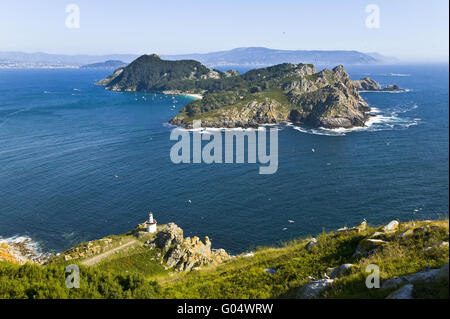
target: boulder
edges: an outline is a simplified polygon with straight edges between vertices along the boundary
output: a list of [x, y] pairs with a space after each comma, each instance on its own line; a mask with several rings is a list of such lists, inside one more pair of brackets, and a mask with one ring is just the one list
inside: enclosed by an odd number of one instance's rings
[[413, 292], [414, 286], [411, 284], [407, 284], [405, 285], [399, 289], [388, 295], [386, 299], [413, 299]]
[[444, 273], [447, 266], [447, 275], [448, 273], [448, 264], [441, 266], [441, 269], [431, 269], [403, 276], [398, 276], [391, 278], [387, 280], [383, 283], [381, 288], [394, 288], [399, 286], [403, 284], [412, 284], [418, 281], [425, 282], [429, 282], [433, 281], [438, 278]]
[[392, 232], [398, 229], [399, 223], [398, 221], [394, 220], [393, 220], [383, 227], [383, 231], [388, 232]]
[[376, 251], [380, 249], [387, 244], [389, 243], [380, 239], [375, 239], [365, 238], [359, 242], [358, 246], [354, 254], [354, 256], [358, 255], [367, 256], [367, 255]]
[[330, 276], [331, 279], [335, 279], [340, 277], [348, 273], [350, 269], [350, 268], [354, 267], [354, 264], [343, 264], [338, 267], [334, 268]]
[[322, 292], [333, 283], [334, 279], [320, 279], [306, 284], [300, 288], [297, 294], [297, 299], [317, 299], [319, 296], [321, 292]]
[[316, 238], [312, 238], [306, 245], [305, 248], [309, 251], [314, 247], [317, 245], [317, 240]]
[[398, 238], [404, 238], [409, 236], [413, 234], [415, 232], [411, 229], [408, 229], [404, 231], [397, 235]]

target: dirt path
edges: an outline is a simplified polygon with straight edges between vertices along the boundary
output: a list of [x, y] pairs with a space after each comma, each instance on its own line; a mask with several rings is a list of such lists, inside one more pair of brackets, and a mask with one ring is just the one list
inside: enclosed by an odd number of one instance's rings
[[105, 258], [109, 256], [114, 253], [124, 249], [138, 242], [137, 240], [133, 239], [128, 242], [101, 254], [97, 255], [85, 260], [81, 261], [81, 265], [82, 264], [90, 266], [94, 265], [101, 261]]

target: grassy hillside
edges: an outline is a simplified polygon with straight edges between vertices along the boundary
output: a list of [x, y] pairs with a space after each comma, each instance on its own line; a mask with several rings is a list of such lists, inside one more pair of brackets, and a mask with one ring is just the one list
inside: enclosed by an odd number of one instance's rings
[[[319, 297], [332, 298], [384, 298], [397, 288], [368, 289], [365, 284], [367, 264], [379, 265], [382, 284], [389, 278], [415, 273], [430, 268], [439, 268], [449, 261], [449, 250], [448, 246], [449, 230], [448, 220], [401, 223], [394, 231], [385, 231], [379, 227], [356, 228], [321, 234], [316, 237], [317, 241], [316, 245], [311, 245], [310, 238], [296, 240], [286, 243], [281, 247], [262, 247], [253, 252], [239, 255], [222, 264], [205, 266], [200, 269], [188, 272], [178, 272], [168, 269], [158, 261], [159, 250], [144, 247], [145, 238], [137, 239], [125, 249], [116, 251], [92, 266], [82, 265], [91, 256], [69, 260], [59, 257], [44, 266], [28, 264], [16, 265], [9, 262], [0, 262], [0, 298], [295, 298], [300, 287], [310, 282], [309, 276], [319, 279], [330, 273], [330, 268], [346, 263], [355, 265], [344, 275], [336, 279], [333, 284], [322, 292]], [[417, 298], [448, 298], [449, 281], [448, 275], [431, 281], [414, 283], [413, 295]], [[81, 266], [80, 289], [68, 289], [65, 285], [65, 265], [73, 263]], [[358, 247], [366, 238], [377, 238], [377, 242], [383, 242], [380, 249], [368, 250], [362, 254], [354, 254]], [[128, 240], [132, 233], [128, 233], [122, 237]], [[116, 248], [123, 246], [112, 245]]]

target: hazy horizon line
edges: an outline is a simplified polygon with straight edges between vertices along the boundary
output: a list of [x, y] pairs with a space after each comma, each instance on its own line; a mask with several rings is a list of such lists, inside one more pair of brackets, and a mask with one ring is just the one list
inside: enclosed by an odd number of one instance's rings
[[396, 59], [397, 61], [391, 64], [415, 63], [449, 63], [449, 56], [440, 58], [434, 57], [399, 57], [390, 55], [386, 55], [377, 51], [363, 51], [356, 49], [287, 49], [273, 48], [261, 46], [251, 46], [247, 47], [236, 47], [229, 49], [220, 49], [203, 52], [199, 51], [195, 52], [181, 53], [165, 53], [154, 51], [135, 53], [137, 52], [119, 52], [97, 53], [66, 53], [38, 50], [33, 51], [25, 50], [4, 50], [0, 49], [0, 53], [13, 53], [36, 54], [61, 55], [70, 56], [97, 56], [120, 55], [134, 55], [139, 56], [153, 54], [164, 56], [191, 55], [198, 55], [232, 51], [232, 50], [241, 49], [255, 48], [272, 50], [283, 51], [319, 51], [328, 52], [333, 51], [352, 52], [358, 52], [369, 55], [374, 54], [379, 54], [384, 57]]

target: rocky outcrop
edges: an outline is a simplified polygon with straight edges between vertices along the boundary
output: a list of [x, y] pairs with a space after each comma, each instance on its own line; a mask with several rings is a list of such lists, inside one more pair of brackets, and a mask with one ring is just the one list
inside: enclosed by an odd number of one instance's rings
[[160, 228], [155, 237], [146, 241], [145, 246], [151, 249], [159, 249], [161, 252], [161, 262], [165, 264], [166, 268], [172, 268], [178, 271], [189, 271], [205, 265], [221, 263], [230, 259], [230, 257], [224, 249], [211, 250], [211, 242], [208, 237], [205, 237], [203, 241], [196, 237], [183, 238], [183, 230], [174, 223], [170, 223]]
[[49, 253], [44, 254], [36, 250], [35, 246], [31, 239], [27, 237], [20, 238], [11, 240], [0, 240], [0, 261], [6, 261], [18, 264], [32, 263], [43, 264], [53, 255]]
[[305, 247], [308, 251], [312, 250], [318, 243], [317, 239], [315, 238], [313, 238], [309, 240]]
[[383, 227], [383, 230], [386, 232], [392, 232], [398, 229], [399, 223], [398, 221], [394, 220], [390, 222]]
[[65, 261], [88, 258], [94, 256], [98, 254], [103, 253], [123, 244], [122, 240], [105, 237], [101, 239], [87, 242], [74, 247], [66, 251], [61, 254]]
[[386, 297], [386, 299], [413, 299], [413, 291], [414, 287], [412, 284], [408, 284], [395, 291]]
[[358, 91], [385, 91], [400, 92], [405, 91], [399, 87], [395, 84], [387, 85], [386, 87], [382, 88], [380, 84], [374, 80], [368, 77], [358, 80], [354, 80], [353, 83], [355, 87]]
[[356, 266], [353, 264], [347, 263], [331, 269], [330, 279], [335, 279], [343, 276], [349, 273], [351, 268]]
[[324, 290], [331, 286], [334, 281], [333, 279], [322, 279], [318, 280], [315, 280], [311, 282], [306, 284], [300, 288], [297, 294], [297, 299], [317, 299]]
[[447, 263], [438, 269], [430, 269], [415, 273], [403, 276], [399, 276], [391, 278], [387, 280], [382, 284], [382, 288], [395, 288], [405, 284], [413, 284], [416, 282], [430, 282], [435, 280], [439, 278], [448, 277], [449, 275], [449, 264]]
[[357, 255], [366, 256], [380, 250], [384, 246], [388, 244], [388, 242], [380, 239], [365, 238], [359, 242], [358, 246], [354, 254], [354, 256], [359, 256]]

